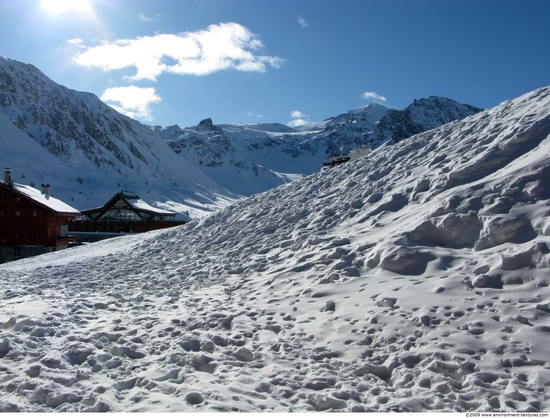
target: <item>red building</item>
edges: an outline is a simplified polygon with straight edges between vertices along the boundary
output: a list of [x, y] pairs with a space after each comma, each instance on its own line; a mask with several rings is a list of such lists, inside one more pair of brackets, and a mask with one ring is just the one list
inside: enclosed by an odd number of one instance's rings
[[14, 183], [11, 177], [11, 170], [5, 169], [4, 181], [0, 181], [0, 262], [12, 261], [16, 259], [68, 248], [70, 240], [68, 233], [68, 227], [69, 221], [78, 216], [79, 211], [59, 200], [50, 196], [50, 185], [43, 185], [41, 191], [29, 186]]

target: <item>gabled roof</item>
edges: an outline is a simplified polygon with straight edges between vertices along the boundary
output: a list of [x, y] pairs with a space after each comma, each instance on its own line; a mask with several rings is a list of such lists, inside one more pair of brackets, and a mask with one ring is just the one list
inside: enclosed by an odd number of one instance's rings
[[47, 195], [43, 194], [38, 190], [30, 186], [16, 183], [11, 186], [0, 180], [0, 185], [5, 187], [6, 189], [11, 190], [20, 195], [51, 211], [59, 214], [76, 215], [80, 214], [80, 211], [74, 208], [60, 200]]
[[139, 211], [143, 211], [150, 212], [160, 215], [176, 215], [176, 213], [158, 208], [154, 207], [150, 205], [146, 202], [139, 198], [134, 200], [127, 199], [128, 203], [134, 208]]
[[137, 212], [143, 212], [154, 215], [171, 216], [175, 216], [177, 213], [151, 206], [133, 192], [123, 190], [123, 191], [116, 193], [106, 204], [101, 207], [89, 209], [82, 211], [83, 214], [105, 211], [109, 209], [119, 200], [123, 200], [126, 204]]

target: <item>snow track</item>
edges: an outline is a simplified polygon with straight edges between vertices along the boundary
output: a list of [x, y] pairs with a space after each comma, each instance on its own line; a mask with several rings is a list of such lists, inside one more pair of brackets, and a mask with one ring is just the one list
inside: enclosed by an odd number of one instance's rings
[[550, 262], [550, 137], [550, 88], [543, 88], [478, 114], [381, 149], [364, 158], [241, 201], [212, 216], [178, 228], [122, 238], [0, 266], [0, 323], [1, 411], [432, 411], [545, 411], [549, 410]]

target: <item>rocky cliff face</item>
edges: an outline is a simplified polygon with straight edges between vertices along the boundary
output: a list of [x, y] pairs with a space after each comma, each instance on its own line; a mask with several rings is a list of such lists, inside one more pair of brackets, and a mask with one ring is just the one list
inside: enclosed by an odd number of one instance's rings
[[54, 83], [35, 67], [8, 60], [2, 60], [0, 71], [0, 103], [3, 112], [9, 116], [17, 127], [28, 134], [55, 156], [69, 158], [82, 154], [98, 167], [113, 166], [119, 163], [134, 169], [136, 159], [148, 164], [140, 148], [144, 145], [137, 125], [134, 121], [123, 117], [107, 106], [101, 104], [98, 98], [92, 94], [73, 91]]
[[370, 137], [370, 141], [374, 144], [378, 144], [388, 142], [395, 143], [409, 137], [438, 127], [455, 120], [459, 120], [479, 112], [483, 109], [465, 104], [461, 104], [453, 100], [445, 98], [432, 96], [430, 97], [416, 100], [404, 110], [397, 110], [393, 109], [387, 112], [380, 120], [376, 129]]
[[391, 110], [386, 107], [379, 104], [372, 103], [360, 109], [350, 111], [333, 118], [328, 119], [326, 124], [322, 132], [313, 136], [314, 140], [323, 143], [326, 147], [326, 155], [332, 155], [342, 153], [348, 153], [350, 150], [359, 148], [363, 145], [371, 146], [371, 137], [376, 130], [380, 120]]

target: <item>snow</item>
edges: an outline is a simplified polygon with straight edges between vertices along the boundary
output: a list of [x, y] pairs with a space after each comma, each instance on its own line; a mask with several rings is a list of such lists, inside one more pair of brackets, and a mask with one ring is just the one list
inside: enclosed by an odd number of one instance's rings
[[[486, 111], [377, 150], [368, 156], [242, 200], [210, 216], [175, 228], [115, 239], [0, 265], [0, 312], [4, 312], [0, 326], [0, 411], [114, 412], [319, 411], [473, 411], [538, 412], [550, 409], [550, 346], [550, 168], [550, 91], [547, 86]], [[32, 311], [21, 308], [31, 302]]]
[[59, 213], [72, 214], [80, 214], [79, 210], [76, 209], [58, 199], [52, 197], [48, 194], [44, 194], [40, 191], [30, 186], [21, 184], [15, 183], [13, 189], [22, 194], [28, 197], [38, 203], [46, 207]]
[[174, 212], [164, 210], [154, 207], [150, 205], [146, 202], [141, 199], [128, 199], [128, 201], [134, 208], [148, 211], [153, 212], [159, 214], [165, 214], [167, 215], [174, 214]]

